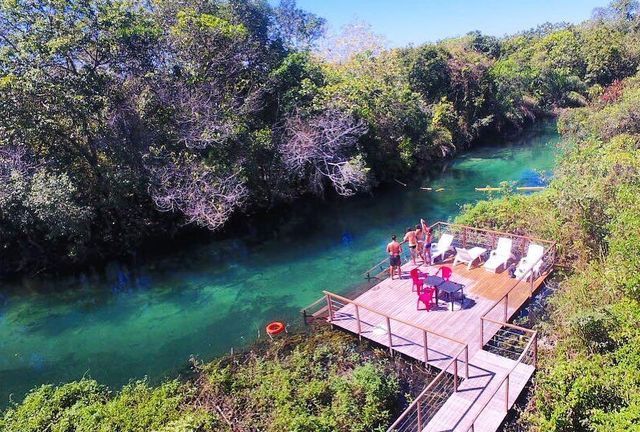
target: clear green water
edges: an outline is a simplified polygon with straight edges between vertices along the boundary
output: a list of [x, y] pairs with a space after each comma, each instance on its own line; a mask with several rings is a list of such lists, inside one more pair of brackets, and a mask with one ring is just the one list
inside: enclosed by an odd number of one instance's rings
[[307, 202], [300, 204], [278, 224], [273, 221], [258, 225], [256, 233], [243, 238], [216, 241], [191, 247], [182, 247], [170, 254], [135, 266], [112, 264], [102, 271], [61, 278], [29, 279], [0, 288], [0, 406], [21, 398], [29, 388], [45, 383], [57, 383], [89, 376], [117, 388], [132, 378], [148, 377], [153, 381], [175, 375], [185, 368], [190, 354], [208, 359], [252, 341], [267, 322], [276, 319], [290, 321], [298, 316], [299, 310], [319, 297], [323, 288], [342, 294], [362, 281], [362, 273], [385, 256], [384, 248], [391, 233], [400, 234], [421, 216], [430, 222], [452, 218], [463, 204], [480, 199], [483, 195], [473, 190], [475, 186], [495, 185], [502, 180], [520, 180], [521, 184], [536, 185], [540, 180], [535, 170], [552, 170], [554, 162], [554, 149], [559, 139], [553, 123], [544, 123], [519, 140], [491, 143], [464, 154], [442, 167], [429, 179], [421, 179], [422, 185], [447, 188], [441, 193], [420, 191], [417, 184], [406, 188], [399, 185], [377, 191], [374, 195], [336, 202]]

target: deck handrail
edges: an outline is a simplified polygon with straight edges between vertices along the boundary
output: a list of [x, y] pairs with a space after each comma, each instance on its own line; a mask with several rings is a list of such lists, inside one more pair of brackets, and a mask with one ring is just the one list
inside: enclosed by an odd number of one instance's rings
[[[428, 392], [432, 390], [437, 385], [439, 381], [444, 375], [449, 373], [448, 370], [454, 362], [460, 361], [459, 357], [465, 349], [464, 346], [450, 361], [445, 367], [443, 367], [436, 377], [432, 380], [427, 385], [408, 407], [404, 411], [388, 429], [387, 432], [394, 432], [400, 423], [410, 414], [413, 409], [421, 410], [420, 404], [425, 398]], [[421, 417], [420, 415], [417, 416], [418, 426], [418, 430], [422, 431], [423, 427]], [[457, 391], [457, 380], [454, 374], [454, 391]]]
[[[468, 345], [464, 342], [442, 334], [422, 326], [385, 313], [356, 301], [327, 291], [322, 292], [328, 297], [332, 297], [340, 301], [340, 302], [352, 304], [357, 307], [362, 308], [374, 313], [401, 323], [418, 329], [461, 345], [464, 347]], [[334, 320], [332, 316], [329, 316], [330, 320]], [[387, 330], [391, 333], [390, 329]]]
[[[505, 302], [503, 318], [503, 322], [507, 322], [509, 294], [524, 281], [526, 283], [526, 279], [522, 278], [515, 281], [515, 282], [502, 297], [493, 303], [481, 317], [481, 320], [488, 317], [486, 316], [491, 312], [505, 299]], [[534, 268], [549, 255], [551, 255], [554, 261], [556, 250], [556, 242], [551, 242], [551, 245], [544, 253], [531, 267], [530, 283], [531, 287], [529, 295], [533, 295], [533, 286], [536, 278], [534, 278], [533, 269]], [[484, 343], [483, 331], [481, 326], [481, 343]], [[549, 266], [550, 270], [553, 265], [553, 260]], [[544, 272], [540, 273], [544, 275]]]
[[[509, 380], [511, 375], [522, 362], [525, 356], [532, 346], [534, 347], [534, 357], [537, 350], [537, 331], [521, 328], [532, 333], [532, 336], [515, 363], [499, 383], [489, 398], [487, 398], [480, 409], [474, 417], [468, 430], [469, 431], [473, 432], [475, 423], [486, 407], [493, 399], [504, 383], [506, 382], [505, 405], [505, 411], [509, 411]], [[500, 323], [506, 326], [507, 323]]]
[[469, 226], [460, 224], [455, 224], [446, 222], [438, 221], [431, 225], [430, 227], [432, 230], [438, 226], [453, 227], [453, 228], [470, 230], [479, 232], [483, 232], [489, 234], [503, 236], [507, 236], [520, 239], [525, 240], [532, 242], [544, 243], [550, 245], [555, 244], [554, 241], [547, 240], [535, 237], [492, 230], [474, 227]]

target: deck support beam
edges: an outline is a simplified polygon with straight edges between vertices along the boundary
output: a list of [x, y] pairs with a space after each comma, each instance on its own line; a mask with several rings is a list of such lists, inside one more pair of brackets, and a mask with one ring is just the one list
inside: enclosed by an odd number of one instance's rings
[[505, 395], [505, 411], [508, 412], [509, 410], [509, 395], [510, 379], [510, 375], [509, 373], [506, 377], [506, 381], [505, 382], [506, 386]]
[[424, 358], [425, 366], [429, 365], [428, 364], [428, 334], [426, 330], [423, 330], [423, 334], [424, 352]]
[[391, 329], [391, 324], [389, 316], [386, 316], [387, 330], [389, 345], [390, 353], [393, 357], [393, 345]]
[[362, 340], [362, 336], [361, 335], [362, 331], [361, 328], [361, 324], [359, 312], [359, 308], [357, 304], [355, 306], [355, 310], [357, 322], [357, 332], [359, 340]]

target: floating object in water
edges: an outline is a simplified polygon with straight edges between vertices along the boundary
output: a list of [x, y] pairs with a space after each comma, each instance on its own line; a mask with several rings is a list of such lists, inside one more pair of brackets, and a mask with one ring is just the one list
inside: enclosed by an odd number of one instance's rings
[[503, 189], [496, 187], [484, 187], [482, 188], [475, 188], [476, 191], [481, 191], [485, 192], [488, 191], [499, 191]]
[[434, 191], [436, 192], [441, 192], [445, 190], [445, 188], [439, 188]]
[[536, 191], [543, 190], [547, 187], [543, 186], [528, 186], [526, 187], [519, 187], [515, 188], [518, 190], [527, 191]]
[[[523, 187], [516, 187], [516, 190], [523, 191], [536, 191], [543, 190], [547, 187], [543, 186], [527, 186]], [[495, 187], [483, 187], [481, 188], [475, 188], [476, 191], [488, 192], [489, 191], [499, 191], [503, 190], [503, 188]]]
[[267, 333], [271, 338], [276, 335], [281, 333], [286, 330], [285, 325], [283, 322], [276, 321], [269, 323], [266, 327], [266, 331]]
[[430, 187], [422, 187], [419, 189], [427, 191], [431, 191], [434, 189]]
[[405, 187], [407, 187], [407, 184], [404, 183], [394, 178], [394, 181]]

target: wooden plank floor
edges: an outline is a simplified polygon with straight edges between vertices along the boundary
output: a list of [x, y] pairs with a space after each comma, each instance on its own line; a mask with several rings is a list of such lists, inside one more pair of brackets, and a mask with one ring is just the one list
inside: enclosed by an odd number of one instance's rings
[[[468, 430], [473, 419], [513, 365], [513, 361], [482, 350], [480, 331], [481, 317], [517, 282], [505, 272], [495, 274], [478, 267], [468, 270], [465, 264], [458, 264], [455, 268], [451, 280], [465, 285], [464, 292], [466, 299], [462, 308], [457, 302], [452, 312], [449, 304], [441, 300], [435, 310], [425, 311], [416, 309], [417, 295], [412, 290], [412, 283], [408, 273], [414, 265], [406, 264], [403, 268], [403, 278], [394, 280], [386, 279], [354, 299], [360, 304], [466, 343], [469, 347], [469, 377], [459, 388], [464, 391], [455, 393], [435, 416], [425, 430], [438, 431]], [[419, 360], [425, 361], [424, 333], [416, 328], [390, 319], [392, 349]], [[389, 334], [386, 318], [379, 314], [359, 307], [360, 335], [389, 348]], [[428, 364], [442, 370], [463, 346], [436, 335], [428, 335], [427, 348]], [[506, 415], [503, 389], [499, 390], [476, 422], [475, 431], [495, 431]], [[349, 304], [335, 311], [332, 324], [358, 334], [355, 305]], [[533, 373], [533, 367], [521, 364], [510, 379], [510, 406], [522, 390]], [[529, 298], [531, 284], [523, 282], [509, 294], [508, 320]], [[501, 321], [504, 317], [504, 308], [502, 304], [492, 310], [486, 317]], [[488, 340], [499, 330], [499, 326], [485, 323], [484, 330], [484, 341]], [[435, 274], [439, 266], [420, 266], [420, 271]], [[534, 281], [534, 291], [544, 281], [543, 276]], [[459, 374], [464, 376], [463, 366]], [[444, 265], [451, 265], [450, 260]]]

